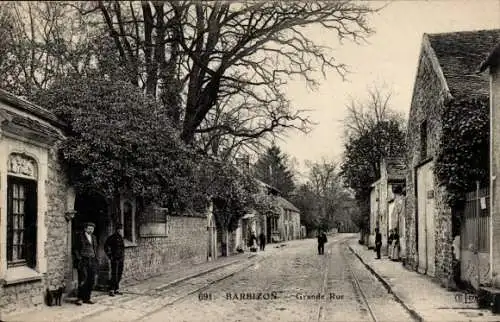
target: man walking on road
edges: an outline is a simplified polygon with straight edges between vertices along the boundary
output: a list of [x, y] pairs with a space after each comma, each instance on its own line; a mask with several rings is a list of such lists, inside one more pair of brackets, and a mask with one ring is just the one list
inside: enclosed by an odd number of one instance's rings
[[319, 255], [323, 255], [324, 253], [324, 244], [327, 243], [327, 238], [325, 233], [324, 232], [320, 232], [318, 236], [318, 251]]
[[381, 257], [381, 252], [382, 240], [382, 236], [380, 233], [378, 228], [375, 229], [376, 234], [375, 239], [375, 247], [377, 255], [377, 259], [380, 259]]
[[97, 271], [97, 241], [93, 233], [95, 227], [94, 223], [89, 222], [84, 224], [84, 232], [77, 235], [73, 250], [74, 260], [75, 260], [78, 273], [78, 300], [74, 303], [81, 306], [82, 302], [88, 304], [95, 304], [90, 299], [95, 280], [95, 276]]
[[109, 296], [113, 296], [117, 295], [122, 294], [119, 290], [119, 284], [122, 276], [124, 264], [124, 243], [122, 235], [123, 235], [123, 227], [121, 223], [116, 225], [115, 233], [109, 236], [105, 242], [104, 249], [110, 261], [111, 265], [111, 277], [109, 285]]

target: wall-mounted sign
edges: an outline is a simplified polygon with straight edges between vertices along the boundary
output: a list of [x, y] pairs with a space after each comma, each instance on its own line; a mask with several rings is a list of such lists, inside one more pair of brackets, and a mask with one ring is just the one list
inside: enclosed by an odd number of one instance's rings
[[433, 199], [434, 197], [434, 190], [431, 190], [427, 191], [427, 199]]
[[480, 205], [482, 210], [483, 210], [487, 209], [486, 200], [486, 198], [485, 197], [481, 197], [480, 200]]

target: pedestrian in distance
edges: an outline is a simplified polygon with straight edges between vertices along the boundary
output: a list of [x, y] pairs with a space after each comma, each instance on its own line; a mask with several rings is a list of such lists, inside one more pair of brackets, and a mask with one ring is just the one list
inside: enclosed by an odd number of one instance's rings
[[264, 251], [266, 243], [266, 239], [264, 234], [262, 231], [259, 236], [259, 246], [261, 251]]
[[88, 304], [95, 304], [91, 299], [91, 294], [95, 281], [95, 276], [97, 272], [98, 261], [97, 260], [97, 239], [93, 234], [95, 227], [94, 223], [89, 222], [84, 224], [84, 231], [78, 234], [76, 237], [73, 249], [73, 254], [77, 269], [78, 275], [78, 298], [75, 304], [78, 305], [82, 305], [82, 302]]
[[327, 244], [327, 237], [325, 233], [324, 232], [320, 232], [318, 235], [318, 251], [319, 255], [323, 255], [324, 253], [324, 246], [326, 242]]
[[380, 259], [381, 257], [381, 252], [382, 240], [382, 236], [380, 233], [378, 228], [376, 228], [375, 231], [376, 232], [375, 239], [375, 247], [377, 255], [377, 259]]
[[109, 259], [111, 268], [111, 277], [109, 281], [109, 296], [113, 296], [122, 294], [119, 290], [119, 284], [123, 273], [124, 263], [124, 247], [123, 232], [123, 228], [122, 224], [117, 224], [114, 233], [108, 237], [105, 243], [104, 248], [106, 254]]

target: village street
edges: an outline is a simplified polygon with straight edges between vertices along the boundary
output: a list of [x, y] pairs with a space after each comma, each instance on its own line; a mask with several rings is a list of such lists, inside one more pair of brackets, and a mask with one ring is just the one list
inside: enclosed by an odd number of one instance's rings
[[[147, 316], [147, 321], [319, 321], [412, 321], [411, 317], [400, 304], [396, 302], [383, 286], [362, 264], [351, 252], [344, 243], [348, 238], [341, 236], [330, 237], [325, 256], [319, 256], [316, 251], [316, 242], [311, 239], [294, 242], [277, 252], [272, 252], [256, 260], [255, 264], [241, 272], [204, 290], [199, 298], [200, 293], [196, 293], [173, 305], [164, 308]], [[245, 299], [251, 296], [259, 297], [255, 299]]]
[[363, 265], [348, 248], [345, 242], [354, 239], [356, 235], [339, 235], [329, 237], [324, 256], [318, 256], [316, 248], [316, 241], [312, 239], [293, 241], [281, 245], [273, 244], [267, 246], [266, 250], [249, 259], [245, 255], [245, 259], [205, 274], [171, 285], [163, 286], [154, 280], [123, 288], [124, 295], [111, 298], [103, 294], [95, 297], [96, 304], [77, 307], [67, 302], [61, 307], [47, 307], [41, 312], [10, 318], [6, 321], [53, 321], [57, 320], [68, 321], [277, 321], [411, 321], [411, 317], [405, 310], [370, 272]]

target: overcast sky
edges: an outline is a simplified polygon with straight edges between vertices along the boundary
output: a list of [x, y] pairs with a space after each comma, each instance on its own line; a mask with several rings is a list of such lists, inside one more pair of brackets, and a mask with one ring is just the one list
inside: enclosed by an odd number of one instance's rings
[[[367, 87], [382, 84], [393, 93], [391, 105], [407, 117], [409, 110], [418, 57], [423, 33], [435, 33], [500, 28], [500, 0], [481, 0], [461, 1], [457, 0], [439, 1], [393, 1], [384, 9], [370, 18], [371, 27], [375, 30], [375, 34], [368, 38], [368, 44], [360, 45], [349, 43], [340, 46], [334, 35], [326, 33], [324, 29], [318, 27], [311, 30], [310, 35], [314, 41], [334, 48], [335, 58], [348, 65], [351, 72], [347, 81], [343, 81], [334, 71], [330, 72], [316, 91], [309, 91], [301, 81], [290, 82], [288, 89], [289, 97], [297, 108], [306, 108], [315, 109], [310, 114], [312, 120], [319, 123], [309, 134], [290, 133], [284, 142], [277, 142], [284, 151], [299, 161], [299, 169], [304, 169], [304, 160], [319, 160], [323, 157], [340, 159], [343, 151], [341, 120], [345, 117], [345, 106], [349, 101], [350, 95], [361, 99], [366, 96]], [[381, 5], [388, 2], [372, 2]]]

